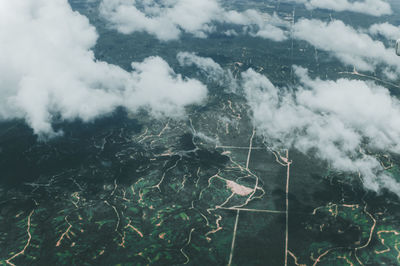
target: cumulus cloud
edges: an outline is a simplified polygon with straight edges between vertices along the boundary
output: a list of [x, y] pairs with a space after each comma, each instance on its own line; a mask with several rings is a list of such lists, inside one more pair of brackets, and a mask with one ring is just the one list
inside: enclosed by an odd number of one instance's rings
[[340, 79], [336, 81], [313, 79], [309, 77], [306, 69], [295, 67], [295, 72], [300, 79], [301, 85], [295, 92], [281, 88], [277, 88], [264, 76], [250, 69], [242, 74], [244, 92], [253, 114], [253, 121], [259, 132], [274, 145], [288, 148], [293, 147], [304, 153], [310, 153], [328, 162], [335, 170], [360, 173], [367, 188], [377, 191], [384, 187], [400, 196], [400, 184], [382, 171], [382, 167], [376, 157], [360, 151], [359, 149], [400, 153], [400, 101], [392, 97], [387, 89], [374, 84], [356, 80]]
[[400, 27], [396, 26], [393, 25], [387, 22], [379, 24], [373, 24], [368, 30], [371, 35], [380, 35], [387, 39], [388, 40], [396, 40], [400, 38]]
[[324, 9], [336, 11], [338, 12], [343, 11], [348, 11], [367, 14], [367, 15], [378, 16], [387, 15], [392, 13], [391, 6], [387, 1], [383, 0], [359, 0], [355, 1], [347, 0], [291, 0], [297, 3], [305, 4], [306, 8], [311, 10], [314, 9]]
[[384, 44], [380, 41], [373, 39], [361, 29], [357, 30], [339, 20], [334, 20], [330, 22], [325, 22], [314, 19], [300, 19], [294, 26], [294, 37], [300, 40], [306, 41], [321, 50], [330, 52], [342, 62], [347, 65], [356, 66], [358, 69], [366, 71], [374, 71], [378, 66], [383, 65], [387, 72], [393, 72], [400, 73], [400, 62], [396, 56], [393, 48], [386, 48]]
[[190, 104], [197, 104], [206, 98], [207, 88], [198, 81], [184, 78], [174, 72], [164, 60], [158, 57], [150, 57], [139, 63], [132, 63], [132, 72], [128, 72], [117, 66], [96, 60], [91, 49], [95, 44], [98, 36], [95, 29], [89, 22], [87, 18], [73, 11], [66, 0], [17, 0], [15, 1], [1, 1], [0, 6], [0, 51], [0, 119], [24, 118], [33, 129], [35, 133], [49, 135], [56, 134], [51, 126], [54, 116], [66, 120], [80, 119], [87, 121], [111, 112], [118, 106], [122, 106], [133, 112], [143, 107], [156, 117], [167, 116], [179, 117], [184, 114], [184, 107]]
[[[193, 34], [195, 37], [204, 38], [210, 33], [215, 31], [218, 23], [233, 24], [233, 25], [242, 26], [242, 31], [250, 35], [277, 41], [281, 41], [287, 38], [286, 33], [278, 26], [285, 26], [285, 23], [275, 15], [271, 15], [250, 9], [243, 12], [239, 12], [232, 10], [226, 10], [220, 5], [218, 0], [176, 0], [166, 1], [144, 0], [102, 0], [100, 7], [100, 14], [116, 29], [121, 33], [128, 34], [135, 32], [147, 32], [164, 41], [174, 40], [178, 39], [183, 32]], [[238, 34], [233, 30], [228, 30], [225, 34], [232, 35]]]

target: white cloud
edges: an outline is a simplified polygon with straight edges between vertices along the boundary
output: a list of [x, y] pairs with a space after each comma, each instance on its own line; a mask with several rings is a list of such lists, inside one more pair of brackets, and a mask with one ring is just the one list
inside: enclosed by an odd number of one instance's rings
[[[287, 38], [286, 34], [279, 26], [283, 26], [286, 24], [274, 14], [273, 16], [253, 10], [247, 10], [243, 12], [231, 11], [226, 10], [220, 5], [218, 0], [177, 0], [163, 1], [162, 4], [153, 0], [102, 0], [100, 7], [100, 14], [116, 29], [120, 32], [125, 34], [129, 34], [133, 32], [147, 32], [164, 41], [175, 40], [179, 38], [180, 34], [184, 32], [192, 34], [197, 37], [202, 38], [206, 37], [209, 33], [214, 32], [218, 23], [232, 24], [242, 26], [244, 32], [254, 36], [280, 41]], [[232, 35], [233, 31], [227, 31], [227, 34]]]
[[55, 114], [65, 120], [81, 119], [87, 121], [111, 112], [118, 106], [122, 106], [133, 112], [143, 107], [156, 117], [165, 116], [179, 117], [183, 115], [185, 106], [199, 103], [206, 98], [207, 88], [197, 80], [185, 79], [175, 73], [164, 60], [158, 57], [147, 58], [142, 63], [132, 63], [133, 72], [128, 72], [117, 66], [96, 60], [91, 49], [96, 44], [97, 36], [95, 28], [91, 26], [87, 18], [73, 11], [66, 0], [16, 0], [14, 1], [1, 1], [0, 6], [0, 110], [0, 119], [24, 118], [37, 134], [56, 135], [52, 128], [52, 118]]
[[200, 104], [205, 98], [207, 94], [207, 89], [203, 84], [196, 80], [190, 79], [185, 79], [175, 73], [164, 60], [158, 57], [151, 57], [146, 59], [143, 63], [132, 63], [133, 70], [131, 80], [128, 82], [133, 82], [131, 89], [125, 90], [123, 97], [124, 99], [123, 105], [130, 110], [135, 110], [141, 107], [146, 107], [156, 117], [161, 117], [165, 116], [174, 117], [181, 117], [184, 113], [184, 107], [190, 104]]
[[210, 75], [216, 79], [220, 79], [224, 74], [225, 76], [225, 70], [217, 63], [212, 59], [210, 58], [206, 58], [195, 55], [197, 54], [186, 52], [178, 52], [177, 57], [178, 61], [181, 66], [195, 66], [206, 72], [210, 77]]
[[[306, 69], [299, 67], [294, 67], [294, 71], [300, 82], [295, 90], [275, 87], [267, 77], [250, 69], [245, 72], [241, 73], [241, 80], [235, 81], [242, 90], [250, 108], [252, 120], [257, 129], [257, 133], [265, 138], [269, 144], [277, 148], [294, 148], [306, 154], [311, 154], [317, 159], [327, 161], [334, 170], [352, 173], [360, 173], [366, 188], [371, 190], [378, 191], [385, 188], [400, 196], [400, 183], [391, 176], [385, 172], [377, 158], [373, 154], [365, 152], [366, 150], [378, 153], [384, 153], [388, 152], [400, 154], [400, 101], [396, 98], [391, 96], [387, 89], [374, 83], [357, 80], [339, 79], [335, 81], [310, 78]], [[190, 53], [179, 53], [178, 58], [182, 65], [195, 65], [201, 69], [210, 76], [212, 80], [223, 75], [224, 69], [210, 58], [203, 58]]]
[[178, 52], [177, 57], [178, 61], [181, 66], [195, 66], [201, 70], [205, 75], [208, 81], [216, 83], [220, 86], [225, 87], [226, 91], [231, 92], [236, 92], [238, 88], [237, 80], [233, 76], [232, 72], [228, 68], [228, 70], [223, 69], [222, 67], [211, 58], [206, 58], [195, 55], [197, 54], [186, 52]]
[[257, 128], [258, 132], [275, 145], [288, 148], [293, 147], [304, 153], [310, 153], [328, 162], [335, 170], [361, 173], [365, 187], [377, 191], [384, 187], [400, 196], [400, 184], [382, 171], [380, 164], [374, 156], [358, 152], [360, 147], [378, 151], [387, 151], [400, 154], [400, 102], [395, 98], [391, 97], [388, 90], [374, 84], [355, 80], [341, 79], [334, 81], [315, 79], [310, 79], [305, 69], [296, 67], [295, 72], [300, 79], [302, 85], [294, 92], [281, 88], [277, 88], [265, 77], [250, 69], [242, 74], [244, 92], [253, 113], [253, 121]]
[[357, 30], [345, 24], [339, 20], [335, 20], [328, 23], [314, 19], [300, 19], [294, 26], [294, 37], [300, 40], [306, 41], [321, 50], [330, 52], [346, 65], [356, 66], [358, 70], [373, 71], [380, 65], [386, 66], [387, 71], [400, 73], [400, 61], [395, 55], [394, 48], [386, 48], [384, 44], [380, 41], [374, 40], [362, 30]]
[[400, 39], [400, 27], [392, 25], [387, 22], [379, 24], [373, 24], [369, 29], [369, 33], [373, 35], [381, 35], [387, 39], [388, 40], [395, 40]]
[[354, 1], [350, 0], [290, 0], [299, 3], [305, 4], [307, 9], [324, 9], [336, 11], [338, 12], [343, 11], [350, 11], [359, 13], [363, 13], [368, 15], [377, 16], [387, 15], [392, 13], [391, 6], [387, 1], [383, 0], [358, 0]]

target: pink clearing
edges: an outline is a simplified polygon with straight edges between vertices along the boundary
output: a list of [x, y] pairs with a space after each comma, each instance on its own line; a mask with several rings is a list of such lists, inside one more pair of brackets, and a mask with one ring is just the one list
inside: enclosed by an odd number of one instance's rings
[[246, 196], [252, 193], [253, 191], [253, 189], [247, 187], [239, 184], [235, 182], [230, 180], [226, 180], [227, 187], [234, 193], [239, 195], [242, 196]]

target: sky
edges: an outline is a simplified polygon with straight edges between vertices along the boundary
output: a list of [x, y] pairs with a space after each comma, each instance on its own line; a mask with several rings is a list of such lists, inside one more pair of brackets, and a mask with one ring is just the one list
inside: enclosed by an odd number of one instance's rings
[[[97, 30], [85, 16], [73, 10], [67, 0], [16, 0], [0, 2], [0, 103], [0, 120], [23, 119], [33, 130], [34, 134], [47, 138], [63, 135], [62, 131], [55, 131], [51, 123], [56, 119], [71, 121], [78, 119], [87, 122], [112, 114], [117, 107], [123, 107], [132, 112], [145, 110], [156, 119], [186, 119], [186, 107], [193, 105], [205, 105], [209, 96], [207, 85], [201, 81], [178, 74], [164, 59], [156, 55], [132, 63], [129, 71], [118, 66], [96, 59], [93, 50], [99, 37]], [[184, 50], [177, 53], [177, 60], [182, 67], [194, 66], [205, 71], [211, 80], [229, 85], [230, 91], [245, 98], [252, 112], [252, 121], [259, 135], [278, 148], [293, 148], [327, 162], [336, 170], [357, 173], [362, 177], [366, 188], [376, 191], [386, 188], [400, 196], [400, 185], [391, 177], [385, 173], [375, 156], [369, 154], [367, 150], [400, 154], [400, 101], [388, 89], [371, 81], [342, 78], [335, 80], [328, 80], [321, 77], [310, 77], [309, 70], [303, 66], [292, 65], [293, 72], [299, 81], [295, 88], [289, 86], [277, 87], [268, 79], [268, 73], [261, 74], [250, 68], [244, 71], [236, 78], [211, 58], [205, 58]], [[244, 36], [255, 39], [265, 39], [278, 43], [293, 40], [305, 42], [319, 50], [326, 52], [342, 64], [370, 74], [381, 71], [385, 80], [398, 81], [400, 72], [400, 59], [395, 56], [392, 42], [400, 37], [399, 25], [393, 25], [384, 20], [384, 16], [394, 13], [390, 4], [383, 0], [287, 0], [305, 6], [308, 10], [325, 9], [338, 12], [346, 11], [373, 17], [383, 17], [382, 21], [366, 27], [355, 27], [337, 19], [325, 21], [315, 18], [302, 18], [289, 22], [275, 13], [267, 13], [254, 9], [234, 10], [226, 7], [221, 0], [170, 0], [166, 1], [142, 0], [102, 0], [97, 10], [107, 26], [121, 34], [128, 35], [138, 32], [147, 33], [163, 44], [181, 39], [186, 33], [194, 38], [204, 39], [217, 32], [227, 36]]]

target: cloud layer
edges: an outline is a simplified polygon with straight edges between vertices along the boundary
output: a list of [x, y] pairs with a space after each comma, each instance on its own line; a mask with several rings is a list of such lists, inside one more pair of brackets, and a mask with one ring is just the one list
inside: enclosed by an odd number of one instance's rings
[[81, 119], [87, 121], [111, 112], [118, 106], [122, 106], [133, 112], [143, 107], [156, 117], [165, 116], [178, 117], [184, 115], [184, 107], [190, 104], [199, 104], [207, 95], [207, 88], [197, 80], [185, 79], [175, 73], [164, 60], [158, 57], [150, 57], [139, 63], [132, 63], [133, 72], [128, 72], [117, 66], [96, 60], [91, 49], [96, 44], [97, 36], [95, 28], [91, 26], [87, 18], [73, 11], [66, 0], [17, 0], [15, 1], [1, 1], [0, 6], [0, 63], [0, 119], [25, 118], [36, 134], [55, 135], [51, 125], [54, 115], [65, 120]]
[[327, 161], [331, 167], [337, 171], [360, 174], [366, 188], [375, 191], [380, 191], [383, 187], [400, 196], [400, 183], [391, 176], [385, 172], [380, 162], [374, 154], [385, 152], [400, 154], [400, 101], [396, 98], [391, 96], [387, 89], [374, 83], [357, 80], [344, 79], [330, 80], [313, 79], [309, 77], [307, 69], [295, 66], [294, 71], [299, 80], [299, 84], [294, 88], [276, 88], [267, 77], [251, 69], [241, 73], [239, 80], [233, 79], [229, 71], [225, 71], [210, 58], [203, 58], [190, 53], [180, 53], [177, 58], [186, 65], [194, 65], [207, 73], [212, 81], [225, 75], [224, 79], [238, 87], [237, 93], [243, 93], [251, 110], [251, 117], [258, 134], [264, 137], [268, 143], [277, 149], [284, 148], [294, 148], [305, 154], [309, 154], [318, 160]]
[[378, 16], [391, 14], [392, 12], [390, 4], [384, 0], [359, 0], [355, 1], [347, 0], [290, 0], [299, 3], [304, 3], [307, 9], [324, 9], [336, 11], [338, 12], [343, 11], [348, 11], [367, 14], [367, 15]]
[[[243, 12], [239, 12], [232, 10], [226, 10], [220, 5], [218, 0], [175, 0], [159, 2], [154, 0], [102, 0], [100, 7], [100, 14], [116, 29], [121, 33], [128, 34], [135, 32], [146, 32], [155, 36], [159, 39], [165, 41], [174, 40], [178, 39], [183, 32], [191, 34], [196, 37], [203, 38], [216, 30], [217, 24], [230, 24], [241, 26], [243, 32], [250, 35], [277, 41], [281, 41], [287, 38], [286, 34], [279, 26], [283, 26], [286, 24], [276, 16], [250, 9]], [[238, 34], [233, 28], [226, 32], [227, 35], [234, 35]]]
[[384, 187], [400, 196], [400, 184], [382, 171], [383, 170], [378, 160], [373, 156], [359, 150], [387, 151], [400, 154], [400, 101], [392, 97], [387, 89], [374, 84], [356, 80], [340, 79], [336, 81], [312, 79], [308, 76], [306, 69], [295, 67], [295, 72], [300, 79], [301, 85], [295, 92], [275, 87], [266, 77], [259, 74], [250, 69], [242, 74], [244, 91], [253, 115], [254, 123], [260, 133], [275, 145], [286, 148], [293, 147], [304, 153], [310, 153], [328, 162], [335, 170], [360, 173], [367, 188], [377, 191]]
[[[206, 37], [211, 33], [217, 31], [219, 24], [236, 25], [235, 29], [225, 30], [225, 35], [235, 35], [240, 34], [234, 30], [241, 26], [241, 33], [247, 34], [253, 37], [260, 37], [277, 41], [287, 40], [289, 33], [289, 25], [275, 15], [271, 15], [254, 10], [248, 10], [240, 12], [223, 8], [217, 0], [206, 0], [202, 1], [190, 0], [173, 0], [163, 4], [153, 0], [102, 0], [99, 11], [112, 27], [125, 34], [140, 31], [149, 33], [164, 41], [179, 39], [181, 33], [188, 33], [201, 38]], [[400, 32], [399, 28], [388, 23], [374, 24], [368, 29], [356, 29], [338, 20], [327, 22], [316, 19], [302, 19], [293, 24], [291, 32], [294, 39], [306, 41], [318, 49], [329, 52], [346, 65], [353, 66], [362, 71], [376, 71], [379, 67], [388, 79], [395, 80], [400, 74], [400, 61], [395, 57], [393, 48], [387, 48], [383, 42], [372, 37], [376, 36], [383, 37], [389, 40], [400, 38]], [[362, 12], [376, 12], [380, 14], [387, 14], [391, 12], [390, 5], [384, 1], [374, 1], [320, 0], [295, 0], [304, 3], [310, 8], [326, 8], [339, 11], [344, 10], [350, 10]]]

